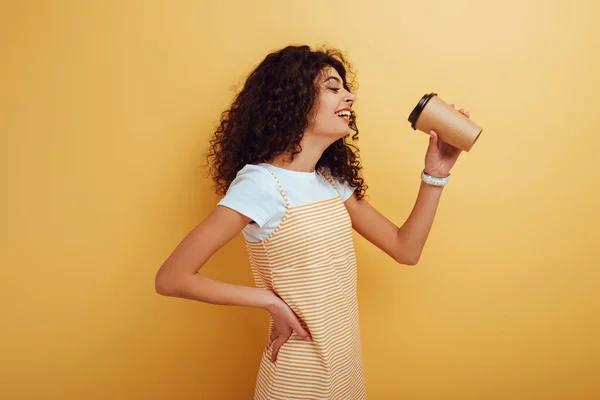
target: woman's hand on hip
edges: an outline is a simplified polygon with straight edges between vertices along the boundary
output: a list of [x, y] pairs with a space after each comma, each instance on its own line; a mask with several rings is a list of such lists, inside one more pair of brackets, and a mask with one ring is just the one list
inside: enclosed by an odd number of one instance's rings
[[270, 337], [270, 341], [273, 345], [271, 361], [275, 363], [280, 348], [285, 344], [294, 331], [301, 339], [311, 342], [312, 338], [310, 335], [302, 326], [299, 319], [292, 309], [280, 298], [277, 296], [280, 301], [275, 301], [273, 305], [268, 310], [273, 318], [273, 324]]

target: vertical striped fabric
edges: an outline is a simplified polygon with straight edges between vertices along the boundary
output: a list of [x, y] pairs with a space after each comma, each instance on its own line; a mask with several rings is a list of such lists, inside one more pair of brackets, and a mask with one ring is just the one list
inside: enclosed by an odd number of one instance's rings
[[[270, 289], [283, 299], [298, 316], [313, 338], [312, 342], [303, 341], [294, 333], [280, 349], [276, 363], [271, 362], [272, 344], [267, 345], [263, 352], [255, 389], [255, 400], [294, 399], [310, 399], [351, 400], [367, 398], [363, 373], [361, 341], [360, 337], [356, 288], [356, 262], [353, 243], [351, 220], [340, 196], [299, 206], [291, 206], [280, 183], [274, 175], [287, 206], [287, 211], [279, 226], [262, 242], [246, 242], [256, 286]], [[327, 177], [331, 184], [336, 188], [331, 178]]]

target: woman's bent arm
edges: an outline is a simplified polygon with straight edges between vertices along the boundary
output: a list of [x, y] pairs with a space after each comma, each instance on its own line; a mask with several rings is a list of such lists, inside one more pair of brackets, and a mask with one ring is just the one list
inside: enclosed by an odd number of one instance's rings
[[243, 306], [268, 309], [275, 306], [280, 300], [274, 293], [268, 290], [218, 281], [201, 275], [199, 271], [213, 254], [233, 238], [250, 222], [249, 218], [227, 207], [217, 206], [212, 213], [190, 232], [186, 236], [162, 265], [156, 275], [155, 286], [157, 293], [163, 295], [184, 298], [214, 304]]

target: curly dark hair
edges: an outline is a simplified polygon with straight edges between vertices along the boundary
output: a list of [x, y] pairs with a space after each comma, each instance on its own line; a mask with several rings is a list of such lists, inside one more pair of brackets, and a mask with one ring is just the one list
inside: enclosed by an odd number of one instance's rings
[[[211, 140], [206, 160], [218, 194], [225, 194], [237, 174], [245, 165], [265, 162], [282, 153], [289, 153], [292, 159], [303, 150], [300, 145], [305, 130], [308, 126], [308, 115], [320, 91], [314, 80], [328, 65], [336, 69], [342, 79], [344, 88], [351, 92], [355, 87], [347, 79], [348, 74], [354, 76], [350, 65], [340, 50], [324, 47], [313, 52], [308, 45], [286, 47], [268, 55], [250, 74], [229, 108], [221, 114], [220, 122]], [[323, 153], [316, 166], [318, 173], [328, 173], [340, 182], [346, 182], [355, 188], [356, 197], [362, 200], [367, 188], [361, 173], [362, 168], [356, 144], [359, 132], [356, 123], [356, 116], [353, 111], [349, 120], [349, 127], [353, 132], [331, 144]]]

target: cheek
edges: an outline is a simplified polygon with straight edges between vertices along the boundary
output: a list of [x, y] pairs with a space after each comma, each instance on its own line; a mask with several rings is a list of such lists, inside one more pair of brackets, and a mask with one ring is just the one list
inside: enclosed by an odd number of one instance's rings
[[326, 124], [329, 124], [335, 118], [339, 118], [339, 117], [335, 115], [334, 110], [327, 108], [329, 109], [325, 109], [321, 108], [318, 113], [316, 120]]
[[340, 118], [335, 115], [335, 111], [338, 107], [339, 103], [339, 99], [335, 95], [331, 94], [325, 92], [321, 94], [313, 107], [310, 115], [313, 119], [312, 120], [316, 122], [325, 122], [329, 123], [333, 118]]
[[339, 101], [336, 97], [332, 96], [327, 96], [320, 102], [319, 113], [321, 115], [327, 117], [335, 116], [335, 112], [339, 106]]

